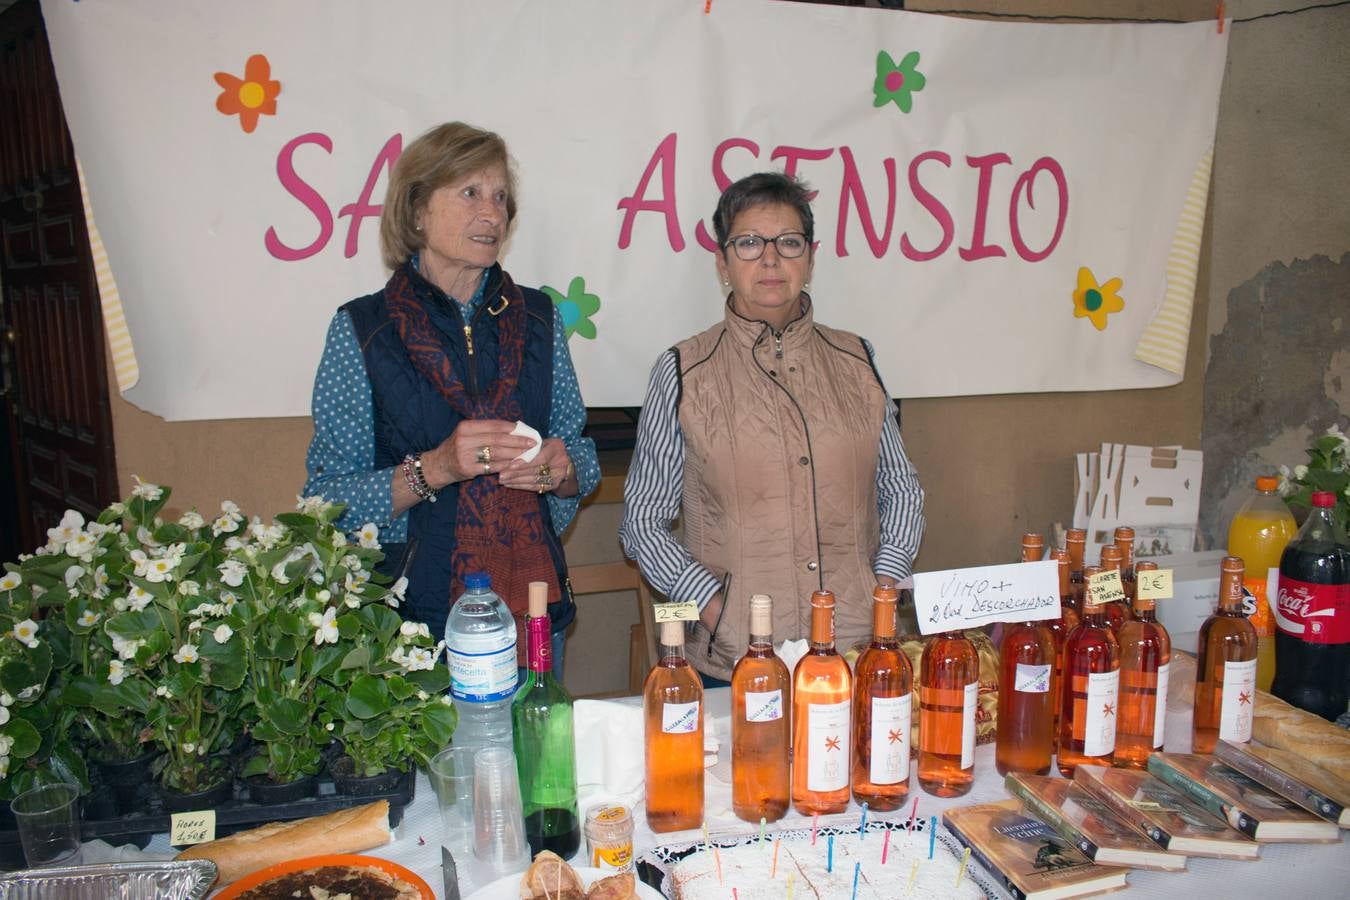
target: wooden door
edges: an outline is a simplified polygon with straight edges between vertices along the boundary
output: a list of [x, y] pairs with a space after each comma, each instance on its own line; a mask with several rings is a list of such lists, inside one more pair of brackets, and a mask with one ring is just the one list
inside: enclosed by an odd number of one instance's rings
[[[1, 516], [17, 523], [18, 549], [28, 552], [46, 542], [46, 533], [69, 507], [91, 518], [117, 494], [102, 319], [72, 147], [60, 101], [48, 43], [37, 0], [22, 0], [0, 14], [0, 329], [5, 345], [0, 361], [5, 369], [0, 386], [12, 460], [0, 478], [12, 482], [0, 490]], [[0, 548], [0, 559], [14, 559], [13, 548]], [[6, 489], [14, 500], [4, 504]]]

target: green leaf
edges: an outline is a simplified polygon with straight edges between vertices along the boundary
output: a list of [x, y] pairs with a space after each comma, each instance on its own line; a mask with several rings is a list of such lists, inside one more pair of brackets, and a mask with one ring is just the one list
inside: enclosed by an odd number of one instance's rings
[[49, 758], [49, 765], [53, 776], [52, 783], [73, 783], [79, 785], [82, 793], [88, 792], [90, 788], [88, 772], [85, 761], [74, 747], [67, 743], [61, 743], [54, 747]]
[[272, 615], [272, 622], [281, 633], [297, 637], [308, 638], [312, 634], [307, 621], [296, 613], [284, 610], [275, 610]]
[[422, 690], [434, 696], [448, 692], [450, 685], [450, 677], [449, 670], [443, 665], [439, 664], [430, 670], [421, 670], [408, 673], [406, 677], [415, 683]]
[[143, 716], [149, 711], [152, 698], [152, 690], [148, 683], [128, 678], [117, 685], [104, 681], [97, 686], [93, 698], [93, 705], [103, 714], [112, 717], [122, 715], [126, 715], [128, 711], [133, 711]]
[[204, 683], [231, 691], [238, 689], [242, 684], [247, 673], [247, 662], [244, 652], [244, 641], [232, 639], [224, 644], [217, 643], [210, 635], [203, 635], [199, 648]]
[[104, 626], [104, 632], [111, 636], [115, 635], [125, 640], [143, 639], [153, 632], [169, 630], [170, 624], [167, 613], [159, 607], [152, 605], [141, 611], [126, 611], [110, 617]]
[[393, 698], [399, 702], [405, 701], [414, 695], [418, 689], [415, 683], [411, 682], [399, 675], [386, 676], [386, 683]]
[[401, 617], [390, 608], [380, 605], [369, 605], [361, 608], [357, 611], [356, 615], [366, 630], [374, 632], [381, 644], [387, 643], [399, 629], [402, 622]]
[[386, 713], [391, 707], [389, 691], [384, 679], [364, 674], [354, 680], [347, 694], [345, 706], [349, 713], [359, 719], [368, 720]]
[[88, 708], [93, 706], [95, 694], [98, 689], [98, 682], [91, 676], [77, 675], [72, 677], [63, 687], [60, 694], [62, 703], [79, 708]]
[[266, 755], [259, 754], [250, 757], [241, 770], [240, 775], [245, 778], [255, 776], [267, 775], [269, 765], [269, 761]]
[[457, 712], [453, 706], [438, 702], [434, 702], [422, 710], [421, 717], [421, 723], [422, 729], [435, 747], [445, 747], [451, 740], [457, 724]]
[[0, 689], [17, 698], [20, 692], [33, 685], [44, 685], [51, 671], [52, 659], [51, 649], [46, 642], [40, 642], [36, 648], [19, 647], [20, 656], [6, 661], [0, 667]]
[[272, 724], [280, 731], [288, 735], [304, 735], [312, 718], [307, 704], [291, 698], [280, 698], [260, 709], [263, 720]]
[[38, 730], [32, 723], [20, 718], [12, 718], [7, 724], [0, 728], [0, 734], [5, 734], [12, 738], [14, 742], [10, 750], [10, 755], [17, 759], [22, 759], [32, 756], [41, 745], [41, 736]]
[[[358, 669], [365, 670], [368, 666], [370, 661], [371, 653], [369, 646], [362, 645], [352, 649], [342, 660], [339, 669], [344, 670]], [[351, 617], [340, 617], [338, 621], [341, 628], [342, 618], [353, 618]]]

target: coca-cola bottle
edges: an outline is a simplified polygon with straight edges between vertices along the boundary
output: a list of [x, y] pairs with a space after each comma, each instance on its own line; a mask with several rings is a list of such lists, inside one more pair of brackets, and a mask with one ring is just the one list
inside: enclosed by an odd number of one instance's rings
[[1334, 721], [1347, 707], [1347, 680], [1350, 676], [1350, 546], [1333, 513], [1335, 495], [1330, 492], [1315, 492], [1311, 495], [1312, 511], [1293, 541], [1288, 544], [1281, 557], [1277, 600], [1274, 610], [1276, 622], [1276, 668], [1271, 693], [1290, 703]]

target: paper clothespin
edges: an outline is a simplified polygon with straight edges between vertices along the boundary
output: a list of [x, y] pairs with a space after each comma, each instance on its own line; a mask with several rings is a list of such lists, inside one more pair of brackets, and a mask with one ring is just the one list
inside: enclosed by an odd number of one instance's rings
[[705, 0], [704, 9], [704, 14], [706, 15], [710, 14], [712, 4], [712, 0]]
[[1219, 0], [1216, 6], [1217, 33], [1222, 34], [1224, 31], [1224, 22], [1226, 9], [1224, 0]]

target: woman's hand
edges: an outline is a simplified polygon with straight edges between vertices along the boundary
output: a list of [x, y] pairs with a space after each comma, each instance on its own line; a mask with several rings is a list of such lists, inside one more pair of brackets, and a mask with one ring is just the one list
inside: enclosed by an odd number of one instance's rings
[[562, 440], [558, 438], [548, 438], [543, 441], [538, 454], [532, 461], [527, 463], [519, 459], [513, 459], [501, 470], [499, 478], [503, 487], [540, 493], [555, 492], [560, 496], [571, 496], [576, 493], [577, 483], [574, 469]]
[[451, 483], [465, 481], [483, 475], [502, 472], [511, 466], [513, 459], [534, 444], [530, 438], [511, 433], [515, 426], [515, 422], [500, 420], [463, 420], [440, 445], [422, 454], [422, 466], [430, 488], [439, 489]]

